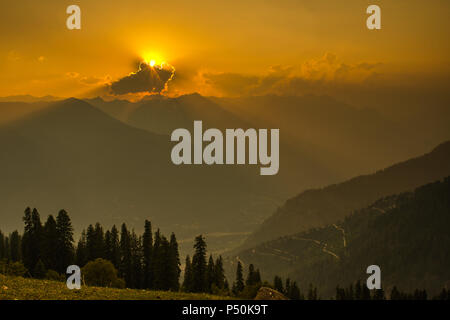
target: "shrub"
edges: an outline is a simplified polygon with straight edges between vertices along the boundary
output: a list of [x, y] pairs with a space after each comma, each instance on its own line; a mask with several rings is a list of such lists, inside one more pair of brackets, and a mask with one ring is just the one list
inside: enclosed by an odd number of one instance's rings
[[24, 276], [29, 272], [21, 262], [8, 262], [5, 260], [0, 260], [0, 273], [2, 274], [14, 276], [20, 276], [22, 277]]
[[84, 279], [85, 283], [90, 286], [111, 287], [125, 287], [125, 282], [117, 277], [117, 271], [111, 262], [100, 258], [94, 261], [90, 261], [83, 267], [82, 272]]
[[213, 295], [222, 296], [228, 296], [230, 294], [228, 289], [222, 288], [222, 289], [217, 287], [216, 284], [212, 284], [211, 288], [211, 292]]
[[253, 285], [249, 286], [246, 286], [240, 295], [241, 298], [248, 299], [254, 299], [262, 285], [261, 283]]
[[8, 268], [8, 264], [6, 260], [0, 260], [0, 274], [5, 274], [6, 276]]
[[28, 271], [24, 265], [20, 262], [14, 262], [12, 263], [10, 262], [7, 267], [7, 273], [8, 275], [17, 276], [21, 276], [21, 277], [25, 276], [28, 272]]
[[44, 279], [47, 272], [47, 271], [44, 264], [41, 259], [39, 259], [33, 271], [33, 276], [38, 279]]
[[124, 289], [126, 286], [126, 284], [124, 280], [120, 278], [117, 278], [113, 283], [112, 287], [120, 289]]
[[51, 270], [48, 270], [45, 277], [47, 280], [60, 281], [65, 281], [65, 279], [64, 275], [62, 275], [55, 271], [50, 269]]

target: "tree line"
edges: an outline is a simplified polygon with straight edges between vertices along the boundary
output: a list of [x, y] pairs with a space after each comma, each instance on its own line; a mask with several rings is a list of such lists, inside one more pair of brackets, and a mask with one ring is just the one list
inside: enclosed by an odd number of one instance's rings
[[21, 261], [21, 237], [17, 231], [12, 232], [9, 236], [4, 235], [0, 229], [0, 260], [3, 260], [15, 262]]
[[[101, 224], [89, 225], [82, 233], [76, 246], [74, 239], [74, 232], [70, 218], [66, 210], [60, 210], [56, 217], [49, 215], [43, 225], [37, 209], [26, 208], [23, 215], [24, 227], [23, 236], [17, 230], [6, 236], [0, 230], [0, 273], [56, 280], [64, 280], [67, 266], [74, 264], [82, 267], [82, 274], [88, 285], [176, 291], [222, 295], [230, 295], [241, 298], [253, 299], [262, 286], [273, 288], [293, 300], [319, 300], [317, 288], [310, 284], [308, 289], [303, 293], [296, 282], [288, 278], [284, 280], [279, 276], [275, 276], [272, 284], [262, 280], [260, 270], [250, 263], [245, 277], [241, 261], [237, 261], [235, 280], [230, 287], [225, 275], [223, 256], [215, 258], [210, 254], [208, 259], [206, 239], [201, 235], [196, 237], [194, 243], [194, 255], [186, 257], [183, 282], [180, 287], [181, 265], [177, 240], [174, 233], [168, 238], [161, 233], [159, 229], [153, 232], [151, 222], [146, 220], [143, 234], [139, 235], [133, 230], [129, 230], [125, 223], [121, 225], [120, 230], [115, 226], [105, 231]], [[384, 290], [370, 290], [359, 281], [345, 288], [336, 287], [335, 300], [382, 300], [386, 299]], [[394, 286], [389, 295], [390, 300], [426, 300], [428, 296], [426, 290], [416, 290], [412, 293], [401, 292]], [[445, 289], [432, 299], [450, 300], [450, 290]]]
[[[387, 297], [383, 288], [376, 290], [369, 290], [366, 285], [363, 285], [359, 279], [355, 284], [350, 284], [347, 288], [336, 287], [336, 294], [335, 299], [338, 300], [408, 300], [428, 300], [428, 295], [426, 290], [415, 289], [412, 293], [405, 292], [401, 291], [394, 285], [390, 291]], [[443, 288], [439, 294], [431, 298], [434, 300], [450, 300], [450, 289]]]
[[182, 286], [182, 290], [186, 292], [205, 293], [210, 293], [228, 295], [229, 293], [229, 285], [225, 275], [222, 256], [220, 256], [214, 261], [212, 255], [209, 256], [209, 260], [207, 262], [207, 245], [205, 239], [201, 234], [195, 238], [194, 245], [194, 249], [195, 251], [191, 260], [189, 255], [186, 257], [184, 274], [184, 280]]
[[81, 267], [83, 279], [87, 285], [108, 286], [158, 290], [164, 290], [224, 294], [229, 294], [229, 286], [227, 281], [221, 255], [215, 261], [211, 255], [206, 262], [206, 243], [204, 237], [200, 235], [195, 239], [193, 259], [187, 257], [183, 284], [180, 288], [181, 265], [177, 240], [174, 233], [168, 238], [157, 229], [153, 234], [151, 222], [146, 220], [143, 234], [139, 235], [133, 230], [129, 230], [125, 223], [121, 225], [120, 231], [115, 225], [109, 230], [105, 230], [100, 223], [92, 224], [82, 231], [77, 246], [74, 240], [74, 233], [70, 217], [65, 210], [60, 210], [57, 216], [49, 215], [45, 223], [41, 223], [41, 218], [37, 209], [26, 208], [24, 212], [24, 231], [22, 237], [17, 230], [6, 236], [0, 231], [0, 272], [42, 279], [62, 280], [69, 265], [75, 264]]
[[134, 230], [129, 230], [124, 222], [121, 227], [120, 232], [115, 225], [109, 230], [104, 231], [103, 227], [98, 223], [94, 225], [89, 225], [87, 229], [83, 230], [79, 241], [76, 248], [76, 257], [75, 261], [77, 265], [84, 266], [90, 262], [101, 259], [111, 262], [114, 267], [118, 270], [118, 276], [124, 280], [126, 287], [130, 288], [164, 290], [178, 291], [179, 287], [180, 270], [180, 263], [178, 245], [175, 234], [171, 234], [169, 239], [161, 233], [159, 229], [153, 234], [151, 222], [146, 220], [144, 227], [144, 233], [138, 236]]
[[[16, 275], [63, 280], [67, 266], [74, 264], [82, 267], [82, 274], [88, 285], [124, 287], [144, 289], [181, 291], [197, 293], [209, 293], [219, 295], [231, 295], [243, 298], [254, 298], [262, 285], [277, 288], [277, 279], [273, 285], [262, 281], [260, 271], [250, 264], [245, 279], [241, 262], [237, 262], [236, 278], [231, 287], [226, 279], [222, 255], [214, 259], [211, 253], [208, 259], [206, 239], [201, 235], [196, 237], [194, 243], [194, 253], [191, 260], [189, 254], [186, 258], [182, 285], [179, 284], [181, 269], [178, 246], [176, 236], [172, 233], [168, 240], [159, 230], [153, 233], [150, 220], [145, 222], [143, 235], [137, 235], [135, 231], [127, 228], [123, 223], [120, 230], [115, 226], [106, 231], [99, 223], [89, 225], [81, 234], [78, 244], [74, 245], [73, 229], [69, 215], [65, 210], [61, 210], [55, 218], [50, 214], [43, 225], [38, 210], [26, 208], [23, 219], [25, 225], [22, 237], [16, 230], [7, 237], [0, 232], [0, 260], [8, 261], [9, 270]], [[296, 283], [286, 280], [286, 289], [277, 289], [292, 299], [300, 298], [300, 293]]]
[[177, 239], [173, 233], [168, 238], [162, 234], [159, 229], [153, 234], [151, 223], [145, 220], [144, 235], [137, 235], [135, 231], [127, 228], [126, 223], [122, 224], [120, 232], [115, 225], [105, 232], [100, 224], [90, 225], [82, 232], [78, 245], [74, 246], [73, 229], [70, 217], [65, 210], [60, 210], [55, 220], [54, 215], [49, 215], [44, 225], [37, 209], [26, 208], [24, 212], [24, 231], [22, 236], [16, 231], [7, 236], [0, 232], [0, 258], [4, 274], [7, 268], [10, 273], [38, 278], [53, 277], [65, 274], [67, 266], [75, 264], [83, 268], [90, 263], [98, 260], [110, 262], [117, 272], [118, 277], [123, 280], [125, 287], [132, 288], [166, 290], [171, 290], [175, 291], [179, 289], [180, 263]]
[[209, 254], [209, 260], [207, 253], [207, 245], [204, 237], [200, 235], [195, 238], [194, 245], [195, 252], [191, 259], [189, 255], [186, 257], [182, 290], [186, 292], [205, 293], [209, 293], [217, 295], [230, 295], [241, 298], [253, 299], [256, 295], [260, 287], [264, 285], [271, 286], [267, 282], [263, 283], [261, 277], [259, 269], [255, 269], [253, 264], [249, 265], [246, 279], [244, 279], [244, 273], [242, 265], [240, 261], [237, 262], [236, 279], [232, 284], [231, 289], [225, 274], [223, 258], [220, 256], [214, 260], [213, 256]]

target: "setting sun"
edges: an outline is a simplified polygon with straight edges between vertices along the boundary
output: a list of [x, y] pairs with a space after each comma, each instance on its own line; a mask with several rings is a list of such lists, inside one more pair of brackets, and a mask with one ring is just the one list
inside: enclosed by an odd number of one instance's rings
[[141, 59], [147, 64], [152, 67], [155, 67], [164, 64], [165, 59], [163, 57], [159, 52], [151, 51], [144, 51], [146, 52], [140, 54]]

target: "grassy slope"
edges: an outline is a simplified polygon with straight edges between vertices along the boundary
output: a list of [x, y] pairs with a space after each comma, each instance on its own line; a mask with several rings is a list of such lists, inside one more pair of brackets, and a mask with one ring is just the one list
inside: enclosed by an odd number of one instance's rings
[[63, 282], [44, 280], [29, 279], [20, 277], [13, 277], [5, 276], [0, 274], [0, 300], [12, 300], [16, 299], [21, 300], [212, 300], [231, 299], [228, 297], [224, 297], [205, 294], [195, 294], [176, 292], [154, 291], [127, 289], [115, 289], [83, 286], [81, 290], [69, 290]]

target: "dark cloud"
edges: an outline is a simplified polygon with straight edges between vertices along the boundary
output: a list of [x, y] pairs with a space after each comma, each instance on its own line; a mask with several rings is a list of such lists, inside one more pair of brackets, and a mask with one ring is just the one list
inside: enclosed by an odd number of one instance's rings
[[117, 95], [146, 92], [151, 93], [160, 93], [167, 89], [168, 82], [171, 81], [174, 76], [175, 69], [171, 65], [165, 64], [161, 66], [151, 66], [143, 62], [140, 63], [138, 71], [120, 79], [112, 83], [110, 87], [113, 94]]
[[333, 53], [327, 53], [319, 58], [306, 61], [302, 64], [295, 68], [291, 66], [273, 66], [265, 74], [255, 75], [249, 75], [237, 73], [217, 73], [205, 71], [201, 74], [202, 83], [214, 94], [227, 96], [256, 95], [272, 94], [291, 95], [314, 93], [327, 93], [330, 91], [337, 90], [345, 86], [358, 86], [370, 80], [377, 74], [376, 71], [381, 64], [364, 62], [356, 64], [348, 64], [341, 62]]
[[251, 76], [242, 74], [234, 73], [203, 73], [202, 75], [204, 84], [212, 88], [217, 90], [221, 93], [225, 95], [243, 95], [247, 94], [258, 84], [259, 80], [259, 76]]

